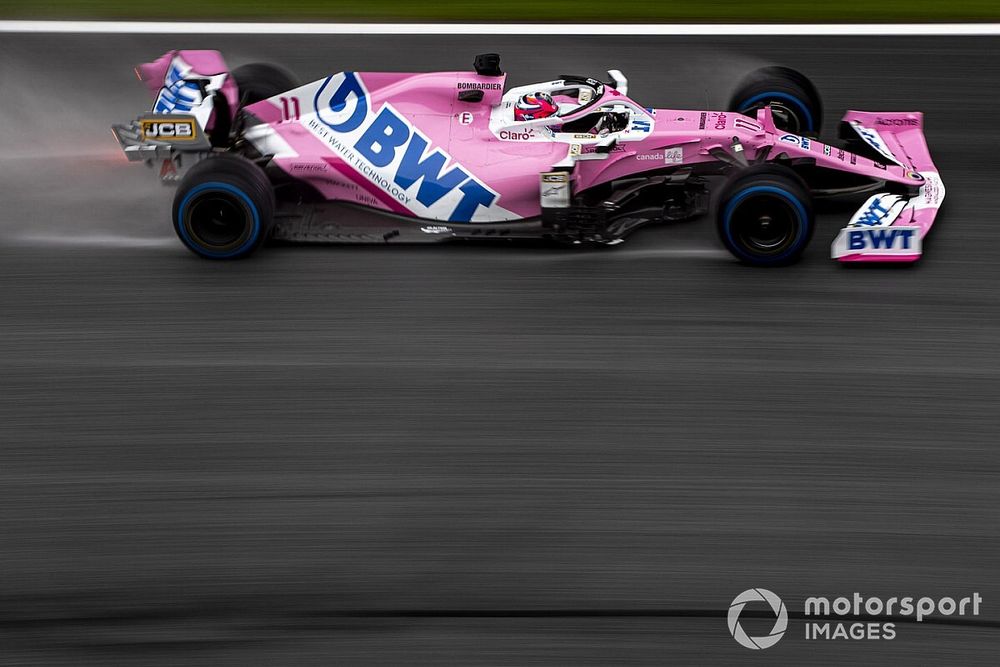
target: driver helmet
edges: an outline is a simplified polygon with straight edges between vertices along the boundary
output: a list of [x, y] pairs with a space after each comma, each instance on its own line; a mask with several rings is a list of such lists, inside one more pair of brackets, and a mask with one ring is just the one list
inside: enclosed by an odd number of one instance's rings
[[536, 93], [523, 95], [517, 102], [514, 109], [514, 113], [515, 121], [525, 121], [543, 119], [554, 115], [558, 112], [558, 107], [549, 93], [541, 92], [536, 92]]

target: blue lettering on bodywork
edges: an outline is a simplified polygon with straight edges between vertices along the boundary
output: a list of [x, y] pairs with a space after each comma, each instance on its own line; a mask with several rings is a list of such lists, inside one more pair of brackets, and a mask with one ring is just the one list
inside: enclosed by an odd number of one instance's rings
[[[325, 124], [336, 132], [350, 132], [358, 128], [367, 116], [368, 110], [367, 98], [363, 88], [353, 72], [344, 72], [344, 80], [325, 105], [320, 102], [320, 98], [333, 77], [328, 77], [316, 93], [314, 104], [318, 118]], [[338, 121], [330, 116], [330, 112], [340, 114], [347, 108], [347, 104], [352, 95], [356, 101], [356, 105], [352, 113], [345, 119]]]
[[497, 196], [478, 182], [471, 179], [460, 187], [463, 197], [448, 220], [454, 222], [469, 221], [478, 206], [489, 206]]
[[[405, 191], [420, 182], [415, 199], [428, 209], [458, 188], [463, 195], [447, 219], [452, 222], [469, 222], [480, 206], [489, 207], [497, 198], [497, 194], [457, 164], [445, 170], [452, 158], [441, 149], [432, 147], [426, 137], [422, 136], [410, 122], [386, 103], [352, 145], [359, 157], [375, 168], [384, 169], [396, 164], [395, 173], [384, 174]], [[314, 106], [318, 120], [337, 133], [350, 133], [362, 128], [371, 111], [365, 89], [357, 74], [345, 71], [343, 80], [327, 100], [323, 93], [335, 77], [330, 77], [319, 88], [314, 99]]]
[[438, 149], [421, 161], [429, 143], [416, 133], [414, 133], [407, 147], [394, 180], [401, 187], [405, 190], [418, 180], [422, 179], [417, 196], [417, 200], [429, 207], [466, 180], [469, 175], [457, 165], [442, 176], [441, 172], [448, 158]]
[[376, 167], [386, 167], [394, 160], [397, 148], [405, 144], [410, 137], [409, 129], [406, 123], [397, 116], [387, 107], [383, 107], [379, 114], [355, 144], [355, 148]]
[[883, 218], [889, 213], [889, 209], [884, 207], [881, 199], [875, 199], [869, 207], [864, 212], [861, 217], [857, 220], [856, 225], [874, 226], [880, 223]]
[[896, 241], [900, 240], [900, 249], [907, 250], [912, 247], [911, 243], [915, 231], [911, 229], [879, 229], [877, 230], [852, 230], [848, 232], [848, 249], [853, 250], [865, 250], [869, 248], [876, 250], [883, 249], [888, 250], [896, 247]]
[[200, 88], [196, 82], [185, 79], [184, 74], [176, 58], [171, 64], [165, 77], [164, 84], [154, 105], [153, 113], [166, 114], [178, 112], [188, 112], [196, 105], [201, 103], [203, 98]]

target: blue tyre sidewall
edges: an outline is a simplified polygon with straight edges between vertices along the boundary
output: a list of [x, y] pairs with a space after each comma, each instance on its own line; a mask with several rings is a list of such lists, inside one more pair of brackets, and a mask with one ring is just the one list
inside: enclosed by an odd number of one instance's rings
[[[249, 195], [238, 187], [231, 184], [219, 181], [213, 181], [200, 184], [188, 191], [178, 206], [175, 227], [179, 235], [187, 246], [201, 256], [219, 259], [233, 258], [241, 256], [255, 247], [262, 233], [260, 214], [258, 208]], [[185, 210], [190, 201], [198, 195], [213, 191], [222, 191], [232, 194], [246, 204], [252, 215], [253, 221], [253, 229], [247, 239], [236, 248], [222, 252], [217, 252], [206, 249], [188, 234], [184, 221]]]
[[[771, 185], [754, 185], [740, 190], [728, 201], [724, 210], [722, 227], [730, 248], [742, 259], [748, 262], [758, 264], [774, 264], [784, 262], [794, 257], [801, 252], [809, 241], [812, 223], [804, 205], [794, 194], [782, 188]], [[785, 251], [778, 255], [759, 256], [747, 253], [739, 242], [734, 238], [731, 227], [733, 213], [738, 205], [750, 196], [764, 193], [777, 196], [791, 204], [797, 215], [799, 222], [798, 234], [792, 243]]]
[[789, 102], [796, 106], [803, 114], [807, 127], [803, 128], [806, 131], [811, 132], [815, 131], [815, 121], [812, 113], [806, 103], [794, 95], [787, 93], [776, 91], [772, 91], [758, 94], [742, 102], [738, 107], [738, 113], [743, 113], [748, 110], [755, 104], [762, 101], [770, 99], [776, 99]]

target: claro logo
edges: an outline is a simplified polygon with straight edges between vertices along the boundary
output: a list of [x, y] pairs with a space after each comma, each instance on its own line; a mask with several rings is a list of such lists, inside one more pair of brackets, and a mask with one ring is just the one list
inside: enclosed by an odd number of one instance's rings
[[530, 128], [520, 132], [512, 130], [500, 130], [498, 137], [503, 140], [526, 141], [533, 139], [533, 132]]

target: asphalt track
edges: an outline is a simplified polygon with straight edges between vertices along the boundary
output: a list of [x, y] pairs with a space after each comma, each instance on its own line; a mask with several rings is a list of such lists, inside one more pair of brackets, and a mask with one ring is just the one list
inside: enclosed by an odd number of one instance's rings
[[[995, 664], [1000, 641], [1000, 416], [997, 176], [998, 38], [807, 38], [270, 37], [2, 35], [0, 53], [0, 660], [8, 663], [269, 664]], [[500, 50], [513, 84], [616, 67], [630, 76], [632, 95], [655, 106], [719, 106], [743, 71], [771, 62], [797, 66], [812, 77], [826, 98], [828, 132], [844, 108], [920, 110], [949, 195], [921, 264], [912, 268], [850, 270], [827, 259], [828, 245], [847, 211], [827, 212], [805, 262], [785, 270], [755, 270], [735, 264], [721, 249], [707, 220], [644, 231], [616, 250], [584, 252], [534, 247], [275, 247], [236, 264], [199, 261], [180, 247], [167, 223], [171, 191], [119, 156], [107, 126], [134, 117], [149, 104], [130, 67], [172, 48], [220, 48], [233, 64], [272, 59], [311, 79], [336, 70], [457, 69], [481, 51]], [[894, 641], [805, 641], [800, 618], [775, 648], [751, 653], [730, 639], [724, 615], [734, 595], [750, 587], [769, 587], [797, 611], [806, 595], [983, 595], [982, 615], [965, 623], [899, 623]]]

